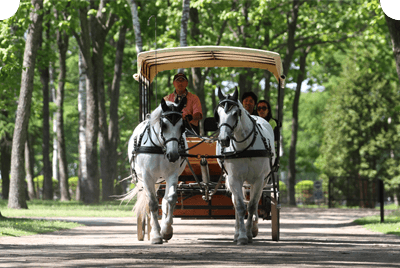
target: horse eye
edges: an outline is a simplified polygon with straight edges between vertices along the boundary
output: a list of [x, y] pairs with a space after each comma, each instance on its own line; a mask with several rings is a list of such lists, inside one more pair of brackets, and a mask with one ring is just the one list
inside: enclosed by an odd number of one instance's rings
[[163, 122], [162, 122], [161, 126], [163, 130], [167, 129], [167, 124]]

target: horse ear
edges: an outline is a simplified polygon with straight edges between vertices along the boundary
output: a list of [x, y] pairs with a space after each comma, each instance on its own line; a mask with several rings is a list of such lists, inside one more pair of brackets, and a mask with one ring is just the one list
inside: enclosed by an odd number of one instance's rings
[[165, 112], [169, 110], [168, 107], [168, 105], [167, 105], [165, 100], [164, 99], [163, 97], [161, 100], [161, 107], [163, 112]]
[[232, 98], [236, 103], [238, 99], [238, 90], [236, 86], [235, 85], [235, 90], [233, 94]]
[[187, 102], [187, 100], [186, 96], [179, 102], [181, 103], [179, 103], [177, 108], [179, 112], [181, 112], [183, 108], [184, 108]]
[[223, 94], [220, 87], [218, 87], [218, 96], [220, 101], [226, 98]]

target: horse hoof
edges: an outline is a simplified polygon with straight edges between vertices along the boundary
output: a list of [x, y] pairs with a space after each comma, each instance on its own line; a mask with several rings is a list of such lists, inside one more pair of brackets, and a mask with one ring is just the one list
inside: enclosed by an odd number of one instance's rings
[[239, 238], [237, 242], [237, 245], [247, 245], [248, 243], [248, 238]]
[[258, 227], [257, 226], [253, 226], [252, 231], [252, 237], [256, 237], [258, 234]]
[[233, 242], [237, 242], [239, 234], [238, 236], [238, 234], [236, 235], [235, 233]]
[[152, 238], [151, 240], [151, 244], [163, 244], [163, 242], [162, 238]]
[[167, 241], [171, 239], [173, 235], [173, 228], [171, 227], [167, 227], [166, 230], [164, 229], [161, 230], [161, 234], [163, 237], [163, 239]]
[[253, 237], [248, 237], [248, 241], [249, 245], [251, 243], [253, 243]]
[[163, 234], [163, 239], [167, 241], [171, 239], [173, 235], [172, 231], [171, 233], [167, 234]]

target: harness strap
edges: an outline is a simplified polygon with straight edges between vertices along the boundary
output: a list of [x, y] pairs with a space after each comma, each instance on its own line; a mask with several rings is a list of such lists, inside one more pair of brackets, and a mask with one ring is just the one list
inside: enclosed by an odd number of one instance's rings
[[164, 152], [162, 148], [161, 147], [145, 146], [141, 146], [136, 149], [135, 154], [145, 153], [150, 154], [164, 154]]

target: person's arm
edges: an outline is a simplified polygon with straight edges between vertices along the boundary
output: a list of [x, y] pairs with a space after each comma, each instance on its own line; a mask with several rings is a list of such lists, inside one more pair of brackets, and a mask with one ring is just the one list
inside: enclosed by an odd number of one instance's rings
[[202, 118], [202, 114], [199, 112], [195, 113], [194, 112], [193, 119], [194, 120], [201, 120]]
[[203, 116], [202, 113], [202, 109], [200, 99], [199, 100], [198, 96], [194, 95], [195, 99], [193, 103], [193, 120], [201, 120]]

